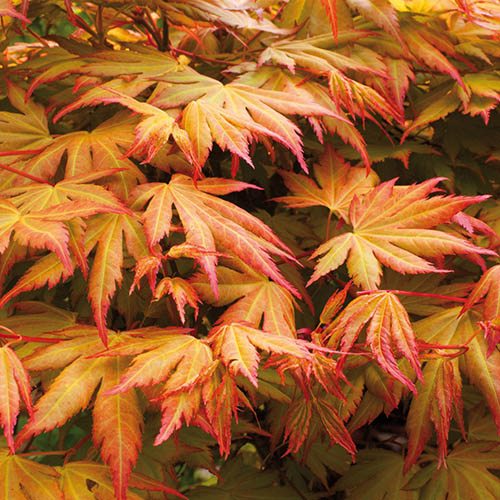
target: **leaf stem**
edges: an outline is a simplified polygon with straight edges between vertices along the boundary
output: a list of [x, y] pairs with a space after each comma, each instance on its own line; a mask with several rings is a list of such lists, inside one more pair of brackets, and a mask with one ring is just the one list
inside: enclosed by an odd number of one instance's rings
[[31, 451], [21, 453], [17, 453], [16, 456], [22, 457], [27, 456], [46, 456], [61, 455], [65, 455], [71, 450], [61, 450], [59, 451]]
[[330, 238], [330, 230], [332, 215], [333, 212], [330, 210], [327, 220], [326, 227], [326, 232], [325, 241], [328, 241]]
[[172, 48], [172, 51], [176, 52], [195, 58], [208, 62], [225, 65], [234, 65], [241, 64], [237, 62], [220, 60], [197, 54], [193, 52], [178, 48]]
[[11, 165], [0, 164], [0, 169], [6, 170], [28, 179], [32, 181], [45, 184], [52, 185], [50, 182], [37, 176], [35, 176], [26, 172], [19, 170], [14, 167], [10, 166]]
[[9, 328], [2, 325], [0, 325], [0, 329], [8, 333], [5, 333], [0, 332], [0, 338], [13, 339], [20, 341], [27, 341], [45, 343], [56, 343], [60, 342], [60, 339], [39, 337], [34, 337], [18, 334]]
[[399, 295], [432, 298], [449, 301], [463, 303], [467, 302], [467, 299], [459, 297], [437, 294], [421, 292], [409, 291], [401, 290], [390, 289], [386, 290], [368, 290], [356, 292], [358, 296], [371, 294], [379, 292], [390, 292]]

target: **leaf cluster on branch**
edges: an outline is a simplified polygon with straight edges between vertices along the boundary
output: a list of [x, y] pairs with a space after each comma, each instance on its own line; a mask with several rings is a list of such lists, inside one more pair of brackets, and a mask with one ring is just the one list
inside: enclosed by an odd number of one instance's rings
[[0, 86], [0, 428], [0, 499], [271, 498], [409, 498], [498, 498], [500, 451], [500, 229], [498, 132], [500, 9], [489, 0], [111, 0], [4, 0], [0, 2], [1, 81]]

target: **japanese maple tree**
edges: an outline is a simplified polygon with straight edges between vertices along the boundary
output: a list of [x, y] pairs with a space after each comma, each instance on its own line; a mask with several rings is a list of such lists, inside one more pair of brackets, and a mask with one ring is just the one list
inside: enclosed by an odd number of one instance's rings
[[0, 423], [0, 499], [214, 498], [496, 499], [500, 490], [500, 219], [499, 188], [500, 8], [490, 0], [0, 0], [1, 81], [0, 88]]

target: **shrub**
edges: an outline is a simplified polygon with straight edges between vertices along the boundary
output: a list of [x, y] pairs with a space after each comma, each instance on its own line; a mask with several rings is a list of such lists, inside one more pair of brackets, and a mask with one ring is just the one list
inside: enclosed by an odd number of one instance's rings
[[0, 307], [0, 422], [6, 438], [0, 450], [0, 483], [6, 487], [4, 498], [160, 498], [185, 495], [189, 498], [496, 498], [498, 491], [500, 408], [499, 312], [500, 308], [499, 205], [492, 196], [499, 185], [498, 128], [498, 6], [488, 1], [335, 0], [23, 1], [0, 1], [3, 77], [0, 118]]

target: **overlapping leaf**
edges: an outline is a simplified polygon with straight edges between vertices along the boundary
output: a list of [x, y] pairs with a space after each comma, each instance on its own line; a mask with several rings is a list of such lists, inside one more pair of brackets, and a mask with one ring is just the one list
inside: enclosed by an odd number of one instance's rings
[[130, 473], [136, 461], [141, 444], [142, 414], [137, 396], [133, 390], [123, 394], [109, 395], [109, 390], [116, 385], [123, 375], [125, 364], [122, 359], [95, 358], [88, 357], [102, 350], [102, 345], [95, 328], [78, 326], [59, 331], [61, 342], [45, 347], [40, 347], [32, 354], [23, 360], [27, 369], [34, 372], [52, 369], [62, 369], [43, 396], [35, 404], [33, 416], [18, 436], [19, 442], [62, 425], [79, 412], [88, 407], [95, 390], [99, 387], [93, 409], [94, 426], [93, 432], [94, 443], [100, 447], [102, 459], [111, 467], [116, 494], [124, 499]]
[[362, 331], [366, 326], [366, 338], [365, 343], [370, 349], [379, 365], [389, 374], [415, 392], [415, 387], [412, 381], [398, 368], [394, 350], [407, 359], [418, 377], [422, 377], [415, 336], [407, 312], [395, 295], [389, 292], [382, 291], [367, 295], [361, 296], [350, 302], [332, 324], [326, 327], [325, 334], [330, 336], [329, 345], [335, 348], [339, 345], [342, 351], [350, 351]]
[[313, 257], [321, 256], [309, 283], [336, 269], [347, 260], [347, 268], [355, 284], [367, 289], [374, 289], [378, 287], [382, 274], [382, 264], [404, 274], [415, 274], [441, 271], [427, 259], [452, 254], [493, 254], [488, 250], [477, 247], [468, 241], [451, 234], [433, 228], [440, 224], [449, 222], [452, 216], [470, 205], [484, 200], [483, 196], [470, 197], [437, 195], [428, 198], [428, 195], [436, 191], [435, 185], [442, 179], [436, 178], [411, 186], [395, 186], [395, 180], [383, 183], [362, 196], [353, 198], [348, 212], [353, 230], [339, 234], [322, 245], [313, 253]]
[[475, 443], [462, 443], [456, 446], [446, 459], [446, 467], [439, 468], [436, 458], [430, 455], [431, 463], [419, 471], [405, 487], [408, 492], [412, 490], [419, 490], [419, 498], [479, 498], [493, 500], [497, 497], [500, 486], [500, 480], [494, 471], [497, 471], [500, 458], [500, 449], [497, 442], [477, 442]]
[[343, 491], [347, 494], [347, 498], [353, 498], [367, 500], [382, 500], [388, 498], [397, 498], [401, 500], [417, 500], [419, 493], [411, 491], [404, 491], [405, 484], [415, 475], [415, 469], [405, 474], [403, 470], [404, 461], [400, 454], [385, 449], [368, 449], [359, 452], [357, 461], [335, 485], [335, 491]]
[[11, 451], [14, 452], [14, 445], [13, 434], [19, 413], [21, 399], [31, 415], [32, 411], [31, 396], [31, 389], [28, 375], [23, 365], [13, 350], [7, 346], [0, 347], [0, 380], [2, 380], [2, 389], [0, 392], [0, 424], [3, 428], [7, 443]]
[[242, 323], [230, 323], [214, 328], [209, 337], [216, 355], [228, 366], [231, 373], [240, 374], [249, 379], [254, 386], [258, 386], [257, 371], [259, 363], [259, 356], [256, 349], [278, 354], [284, 354], [302, 359], [310, 359], [310, 354], [306, 347], [296, 340], [272, 333], [262, 331]]
[[440, 446], [440, 461], [442, 462], [447, 452], [447, 435], [453, 414], [460, 425], [461, 421], [461, 381], [458, 368], [483, 395], [490, 409], [498, 429], [500, 429], [500, 355], [496, 350], [487, 358], [487, 346], [482, 336], [476, 334], [481, 330], [475, 323], [476, 318], [469, 313], [460, 316], [460, 307], [454, 307], [437, 313], [415, 323], [415, 331], [418, 338], [430, 344], [435, 343], [452, 346], [456, 349], [463, 345], [467, 349], [460, 359], [460, 364], [456, 360], [448, 360], [441, 355], [443, 359], [429, 361], [424, 370], [424, 382], [419, 389], [419, 393], [412, 401], [408, 417], [407, 428], [409, 436], [408, 453], [406, 460], [407, 467], [414, 463], [422, 451], [432, 432], [432, 422], [436, 429]]
[[464, 306], [463, 311], [469, 310], [472, 306], [480, 301], [484, 298], [483, 311], [483, 320], [482, 324], [488, 343], [488, 356], [492, 353], [500, 341], [500, 326], [498, 323], [500, 315], [500, 265], [496, 265], [486, 271], [476, 285]]
[[0, 479], [1, 483], [0, 496], [0, 500], [24, 499], [28, 495], [33, 498], [42, 496], [48, 500], [63, 500], [63, 495], [59, 487], [59, 474], [54, 468], [20, 457], [14, 455], [10, 455], [7, 449], [0, 449]]
[[295, 311], [296, 303], [290, 292], [281, 286], [273, 282], [243, 263], [235, 266], [240, 270], [222, 266], [216, 268], [219, 295], [218, 299], [214, 294], [204, 274], [197, 274], [191, 279], [191, 283], [204, 300], [216, 306], [229, 306], [220, 317], [218, 323], [223, 324], [239, 321], [243, 321], [255, 328], [261, 327], [265, 331], [293, 338], [296, 336], [295, 329]]
[[367, 176], [365, 169], [358, 167], [351, 167], [332, 147], [328, 147], [315, 165], [313, 171], [317, 184], [309, 177], [291, 172], [284, 171], [280, 172], [291, 195], [277, 198], [275, 200], [284, 203], [293, 208], [304, 208], [314, 206], [324, 206], [337, 216], [348, 222], [349, 218], [348, 210], [354, 196], [360, 196], [366, 193], [378, 184], [378, 176], [372, 170]]
[[[175, 205], [179, 218], [185, 230], [186, 242], [203, 250], [200, 254], [194, 256], [208, 276], [214, 295], [218, 295], [216, 273], [217, 251], [230, 252], [240, 258], [247, 264], [297, 295], [294, 288], [284, 279], [270, 255], [274, 254], [288, 260], [293, 259], [288, 249], [266, 225], [261, 221], [235, 205], [210, 194], [216, 188], [213, 183], [213, 179], [209, 181], [199, 181], [196, 186], [189, 177], [176, 173], [169, 183], [160, 183], [144, 184], [137, 188], [133, 196], [132, 207], [139, 209], [148, 204], [143, 216], [145, 230], [150, 246], [155, 246], [164, 236], [169, 234], [172, 222], [172, 205]], [[218, 183], [228, 192], [240, 190], [242, 186], [237, 182], [219, 179]]]
[[307, 166], [303, 157], [301, 135], [299, 128], [289, 119], [283, 115], [296, 114], [308, 116], [330, 116], [342, 121], [349, 121], [333, 111], [317, 103], [308, 95], [291, 85], [281, 91], [265, 89], [243, 83], [234, 82], [224, 86], [215, 80], [186, 72], [185, 80], [173, 85], [160, 85], [148, 103], [164, 110], [186, 104], [182, 114], [181, 126], [186, 131], [191, 143], [191, 158], [199, 171], [203, 166], [215, 141], [223, 150], [227, 150], [252, 164], [249, 152], [249, 145], [260, 137], [272, 139], [289, 149], [294, 155], [304, 170], [307, 171]]

